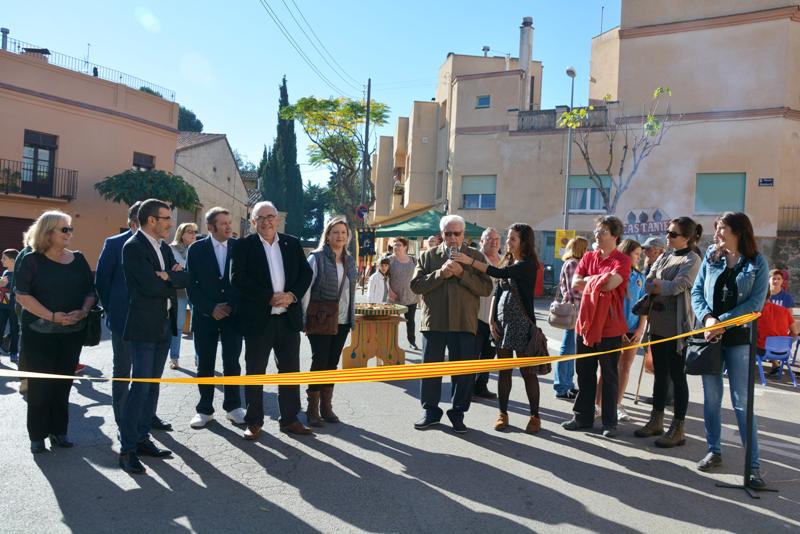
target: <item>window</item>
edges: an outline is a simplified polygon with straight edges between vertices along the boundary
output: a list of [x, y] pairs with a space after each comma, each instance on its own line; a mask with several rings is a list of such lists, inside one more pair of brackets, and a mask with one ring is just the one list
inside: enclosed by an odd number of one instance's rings
[[53, 176], [55, 167], [55, 156], [57, 148], [57, 136], [33, 131], [25, 130], [24, 136], [23, 159], [21, 181], [21, 192], [25, 194], [32, 194], [48, 196], [52, 189]]
[[144, 171], [153, 170], [155, 166], [154, 161], [155, 160], [154, 156], [136, 152], [133, 152], [133, 161], [132, 166], [133, 170]]
[[437, 200], [441, 199], [443, 192], [443, 171], [438, 171], [437, 176], [435, 187], [435, 199]]
[[496, 175], [490, 175], [486, 176], [463, 176], [461, 189], [462, 197], [462, 209], [495, 209], [496, 203]]
[[697, 173], [696, 178], [695, 205], [694, 213], [699, 214], [715, 214], [727, 211], [744, 211], [745, 203], [746, 173]]
[[491, 103], [491, 99], [490, 95], [480, 95], [482, 96], [477, 96], [476, 101], [476, 108], [478, 109], [485, 108], [489, 108]]
[[[594, 182], [587, 175], [569, 176], [569, 188], [568, 207], [571, 212], [603, 212], [603, 201], [599, 190]], [[602, 182], [605, 188], [609, 188], [611, 184], [610, 176], [602, 176]]]

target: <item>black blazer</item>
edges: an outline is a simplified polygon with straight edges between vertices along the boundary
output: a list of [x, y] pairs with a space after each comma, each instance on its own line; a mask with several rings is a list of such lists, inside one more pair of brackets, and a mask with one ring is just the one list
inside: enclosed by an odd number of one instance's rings
[[[190, 246], [188, 251], [186, 268], [190, 275], [191, 281], [187, 289], [188, 297], [193, 306], [191, 324], [192, 332], [205, 328], [220, 328], [225, 325], [235, 324], [235, 319], [239, 304], [239, 291], [232, 286], [230, 279], [230, 263], [233, 249], [236, 243], [236, 239], [232, 238], [227, 241], [227, 253], [224, 266], [224, 273], [220, 275], [212, 240], [210, 236], [197, 241]], [[212, 315], [215, 306], [220, 303], [227, 303], [233, 308], [232, 315], [220, 321], [215, 320]]]
[[[177, 335], [177, 307], [176, 288], [186, 288], [190, 282], [188, 271], [172, 272], [172, 267], [177, 263], [169, 246], [162, 241], [160, 248], [169, 280], [165, 282], [154, 273], [161, 270], [157, 254], [141, 230], [126, 241], [122, 251], [122, 261], [128, 293], [129, 305], [124, 329], [123, 338], [128, 341], [159, 342], [163, 341], [165, 321], [169, 321], [172, 335]], [[167, 310], [167, 301], [172, 302], [168, 315]]]
[[[259, 334], [265, 330], [272, 308], [269, 302], [274, 294], [266, 256], [259, 234], [252, 234], [244, 238], [239, 239], [233, 251], [231, 270], [232, 285], [239, 291], [240, 297], [238, 320], [245, 335]], [[291, 328], [296, 331], [303, 330], [303, 323], [301, 301], [311, 282], [312, 272], [298, 239], [292, 236], [278, 233], [276, 237], [279, 241], [285, 277], [285, 292], [291, 292], [298, 300], [290, 305], [287, 312]]]

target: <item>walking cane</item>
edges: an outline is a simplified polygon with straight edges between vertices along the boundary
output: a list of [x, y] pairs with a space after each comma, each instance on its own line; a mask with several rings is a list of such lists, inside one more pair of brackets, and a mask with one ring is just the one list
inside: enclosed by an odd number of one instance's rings
[[[650, 346], [646, 347], [643, 355], [642, 364], [640, 370], [634, 402], [635, 405], [638, 405], [640, 386], [641, 388], [641, 383], [644, 371], [647, 354], [647, 349], [648, 351]], [[649, 341], [649, 323], [647, 326], [647, 335], [642, 337], [644, 341], [645, 336]]]

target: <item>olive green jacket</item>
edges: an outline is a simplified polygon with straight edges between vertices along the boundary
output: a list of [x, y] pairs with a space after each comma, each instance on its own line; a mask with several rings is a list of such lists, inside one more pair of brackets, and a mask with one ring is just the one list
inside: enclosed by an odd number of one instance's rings
[[[448, 259], [447, 247], [444, 243], [435, 248], [427, 250], [420, 255], [410, 286], [414, 293], [421, 295], [424, 303], [420, 331], [465, 332], [474, 334], [477, 329], [480, 298], [492, 294], [493, 286], [491, 278], [473, 267], [462, 265], [464, 272], [461, 278], [454, 277], [444, 278], [440, 269]], [[488, 263], [484, 255], [479, 251], [462, 245], [460, 251], [481, 262]]]

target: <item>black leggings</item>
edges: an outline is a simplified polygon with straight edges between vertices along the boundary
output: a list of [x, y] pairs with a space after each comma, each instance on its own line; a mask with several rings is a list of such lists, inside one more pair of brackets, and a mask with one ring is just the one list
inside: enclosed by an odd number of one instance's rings
[[[685, 370], [685, 351], [677, 351], [677, 339], [666, 342], [652, 345], [651, 349], [653, 358], [654, 374], [653, 408], [657, 411], [664, 411], [670, 378], [674, 386], [674, 417], [679, 420], [684, 420], [688, 406], [689, 393]], [[666, 338], [665, 336], [651, 335], [651, 339], [655, 341]]]
[[[535, 367], [523, 367], [519, 369], [523, 378], [532, 416], [538, 416], [539, 412], [540, 394], [540, 389]], [[508, 410], [508, 404], [512, 383], [512, 376], [513, 370], [503, 370], [499, 372], [498, 387], [498, 396], [500, 412], [505, 414]], [[505, 349], [497, 348], [497, 354], [498, 358], [509, 358], [514, 357], [513, 351], [509, 349]]]
[[406, 321], [407, 335], [407, 339], [410, 344], [416, 345], [415, 340], [415, 315], [417, 303], [411, 304], [405, 306], [409, 309], [404, 313], [404, 317]]
[[[346, 324], [339, 324], [337, 334], [333, 335], [307, 335], [312, 349], [312, 362], [310, 371], [333, 370], [337, 369], [341, 354], [348, 335], [350, 331], [350, 323]], [[327, 386], [333, 386], [331, 384], [308, 385], [308, 390], [313, 391], [318, 391]]]

